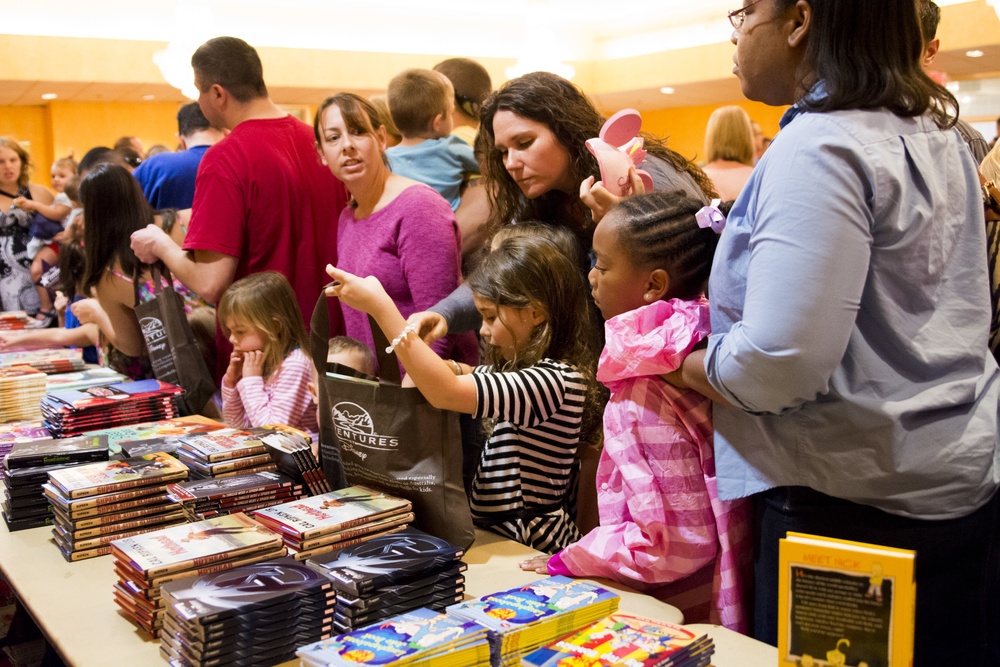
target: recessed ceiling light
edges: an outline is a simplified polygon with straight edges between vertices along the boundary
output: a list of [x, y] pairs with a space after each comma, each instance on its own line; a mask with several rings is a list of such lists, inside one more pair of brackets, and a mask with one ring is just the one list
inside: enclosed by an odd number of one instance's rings
[[956, 81], [952, 81], [945, 84], [946, 89], [953, 93], [956, 93], [960, 91], [960, 83]]
[[143, 100], [147, 101], [155, 99], [155, 95], [151, 94], [147, 94], [142, 96]]
[[41, 99], [48, 100], [58, 99], [58, 94], [54, 93], [46, 93], [41, 95]]
[[668, 95], [676, 93], [675, 88], [669, 86], [665, 86], [660, 88], [660, 93]]
[[971, 50], [966, 52], [966, 56], [972, 58], [979, 58], [985, 55], [983, 51], [976, 49], [978, 50]]

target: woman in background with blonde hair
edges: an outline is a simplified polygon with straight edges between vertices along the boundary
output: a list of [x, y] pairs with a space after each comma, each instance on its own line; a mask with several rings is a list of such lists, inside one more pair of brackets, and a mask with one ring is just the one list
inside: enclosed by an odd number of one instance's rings
[[717, 109], [711, 114], [707, 126], [704, 147], [705, 156], [708, 161], [703, 168], [723, 200], [735, 200], [753, 171], [754, 151], [753, 132], [749, 115], [739, 106], [725, 106]]

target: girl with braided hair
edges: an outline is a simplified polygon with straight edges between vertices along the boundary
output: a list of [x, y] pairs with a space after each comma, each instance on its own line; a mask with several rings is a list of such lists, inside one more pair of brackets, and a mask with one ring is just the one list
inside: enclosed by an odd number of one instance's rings
[[743, 572], [750, 558], [749, 505], [745, 500], [723, 502], [717, 497], [710, 400], [692, 390], [675, 388], [660, 376], [676, 370], [685, 356], [709, 335], [708, 304], [704, 292], [719, 234], [726, 221], [716, 199], [710, 207], [679, 192], [656, 192], [622, 199], [597, 226], [592, 239], [596, 262], [589, 275], [595, 301], [605, 319], [606, 344], [598, 365], [597, 379], [611, 391], [604, 417], [605, 442], [596, 474], [600, 525], [553, 556], [540, 556], [521, 563], [521, 568], [551, 574], [607, 577], [644, 590], [681, 608], [687, 622], [710, 621], [744, 633], [747, 629], [743, 601]]

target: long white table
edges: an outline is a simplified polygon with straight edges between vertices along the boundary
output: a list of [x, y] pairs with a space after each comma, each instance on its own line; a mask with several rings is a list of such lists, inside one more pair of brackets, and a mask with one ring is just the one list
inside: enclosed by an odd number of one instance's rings
[[[112, 594], [115, 577], [110, 556], [71, 563], [65, 561], [52, 541], [49, 527], [10, 533], [0, 525], [0, 567], [39, 626], [67, 664], [76, 667], [105, 667], [109, 665], [135, 667], [165, 665], [158, 652], [158, 642], [148, 638], [117, 611]], [[539, 552], [489, 532], [477, 530], [476, 541], [463, 558], [469, 566], [466, 578], [467, 597], [477, 597], [537, 580], [541, 575], [520, 570], [517, 563]], [[715, 637], [717, 649], [715, 665], [719, 667], [773, 667], [777, 662], [777, 649], [717, 626], [693, 625]], [[682, 623], [681, 613], [674, 607], [611, 582], [600, 580], [601, 584], [622, 595], [620, 610], [673, 623]]]

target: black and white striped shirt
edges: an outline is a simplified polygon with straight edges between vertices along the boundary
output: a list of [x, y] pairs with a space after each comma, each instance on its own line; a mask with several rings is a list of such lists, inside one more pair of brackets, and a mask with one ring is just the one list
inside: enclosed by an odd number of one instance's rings
[[474, 517], [490, 522], [541, 514], [561, 508], [564, 503], [577, 452], [586, 392], [585, 380], [573, 365], [544, 358], [531, 368], [510, 372], [493, 372], [490, 366], [478, 366], [472, 375], [477, 387], [477, 417], [496, 419], [496, 425], [485, 447], [473, 485], [471, 505]]

